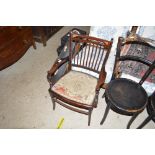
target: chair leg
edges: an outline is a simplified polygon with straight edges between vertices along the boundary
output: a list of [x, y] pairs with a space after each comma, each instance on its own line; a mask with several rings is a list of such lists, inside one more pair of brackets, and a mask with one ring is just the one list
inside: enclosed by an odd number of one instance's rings
[[110, 104], [107, 104], [104, 115], [100, 123], [101, 126], [104, 122], [109, 112], [110, 108]]
[[103, 99], [105, 96], [105, 92], [102, 96]]
[[140, 113], [135, 113], [131, 118], [128, 123], [127, 125], [127, 129], [130, 129], [130, 127], [133, 122], [139, 114]]
[[152, 119], [152, 115], [149, 115], [138, 127], [137, 129], [141, 129], [142, 128]]
[[92, 109], [90, 109], [88, 115], [88, 126], [90, 126], [91, 119]]
[[32, 44], [34, 49], [36, 49], [36, 44], [34, 40], [33, 39]]
[[54, 110], [55, 110], [56, 104], [53, 98], [52, 97], [53, 109]]
[[53, 110], [55, 110], [56, 104], [50, 91], [50, 88], [49, 90], [49, 94], [50, 94], [53, 105]]

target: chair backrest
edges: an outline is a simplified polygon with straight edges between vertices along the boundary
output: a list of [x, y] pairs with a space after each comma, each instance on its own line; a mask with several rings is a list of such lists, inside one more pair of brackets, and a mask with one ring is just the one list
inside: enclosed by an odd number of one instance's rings
[[[94, 72], [95, 73], [100, 74], [101, 69], [105, 70], [105, 68], [104, 68], [109, 55], [110, 50], [112, 46], [112, 40], [110, 41], [105, 40], [93, 37], [88, 36], [86, 35], [82, 35], [72, 34], [70, 35], [69, 54], [69, 70], [73, 69], [72, 68], [72, 67], [76, 67]], [[74, 42], [74, 48], [72, 47], [73, 45]]]
[[[121, 76], [122, 70], [121, 72], [121, 67], [120, 67], [122, 62], [120, 61], [133, 61], [137, 63], [138, 62], [139, 64], [143, 64], [147, 66], [148, 66], [148, 68], [145, 72], [141, 78], [139, 82], [139, 83], [141, 86], [146, 79], [147, 79], [150, 74], [155, 68], [155, 59], [152, 61], [148, 60], [144, 58], [132, 55], [122, 55], [121, 51], [122, 52], [125, 52], [122, 50], [122, 46], [123, 47], [128, 44], [142, 44], [142, 45], [150, 47], [150, 46], [149, 44], [138, 41], [133, 42], [127, 41], [125, 43], [124, 38], [120, 37], [119, 37], [117, 46], [117, 50], [116, 55], [114, 67], [113, 71], [112, 80], [116, 78]], [[155, 48], [153, 47], [151, 47], [151, 48]]]

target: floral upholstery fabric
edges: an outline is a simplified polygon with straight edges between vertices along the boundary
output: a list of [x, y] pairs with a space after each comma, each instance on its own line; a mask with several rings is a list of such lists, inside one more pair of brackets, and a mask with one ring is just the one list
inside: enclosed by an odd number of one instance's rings
[[94, 100], [95, 94], [95, 89], [97, 84], [97, 80], [96, 78], [91, 76], [84, 73], [79, 72], [75, 71], [71, 71], [64, 76], [52, 87], [52, 91], [53, 91], [58, 94], [71, 100], [85, 104], [89, 105], [93, 105], [92, 104]]

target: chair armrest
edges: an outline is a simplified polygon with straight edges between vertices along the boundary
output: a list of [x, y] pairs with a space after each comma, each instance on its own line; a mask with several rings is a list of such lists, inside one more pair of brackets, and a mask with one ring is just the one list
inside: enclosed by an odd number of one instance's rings
[[101, 87], [105, 84], [106, 74], [108, 74], [104, 71], [106, 70], [102, 70], [99, 77], [96, 88], [96, 91], [99, 91]]
[[50, 83], [52, 78], [50, 77], [54, 76], [54, 75], [59, 68], [64, 64], [69, 61], [69, 57], [65, 57], [67, 58], [61, 59], [58, 58], [55, 62], [53, 66], [51, 68], [47, 73], [47, 78]]

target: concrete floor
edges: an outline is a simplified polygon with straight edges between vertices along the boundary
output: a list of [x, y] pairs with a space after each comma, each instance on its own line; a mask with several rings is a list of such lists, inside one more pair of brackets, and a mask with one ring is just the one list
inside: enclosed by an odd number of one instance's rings
[[[21, 59], [16, 63], [0, 72], [0, 128], [51, 128], [56, 129], [57, 125], [61, 118], [64, 118], [64, 122], [61, 128], [81, 128], [85, 129], [98, 128], [108, 128], [106, 129], [115, 128], [126, 128], [127, 123], [130, 117], [117, 114], [111, 110], [104, 124], [100, 127], [100, 122], [102, 118], [106, 105], [105, 101], [101, 97], [105, 90], [101, 90], [100, 94], [98, 107], [93, 111], [92, 116], [91, 126], [88, 128], [87, 123], [88, 119], [86, 115], [79, 114], [69, 110], [57, 104], [55, 112], [52, 109], [52, 105], [50, 97], [48, 93], [49, 84], [46, 79], [47, 72], [56, 59], [57, 55], [56, 49], [60, 44], [60, 38], [74, 27], [63, 27], [60, 31], [53, 36], [47, 43], [47, 46], [45, 47], [41, 44], [37, 43], [37, 50], [34, 50], [32, 46]], [[139, 123], [143, 121], [147, 116], [146, 111], [143, 111], [133, 124], [132, 128], [136, 128]], [[151, 121], [145, 128], [155, 128], [155, 124]], [[77, 27], [84, 30], [89, 31], [89, 27]]]

